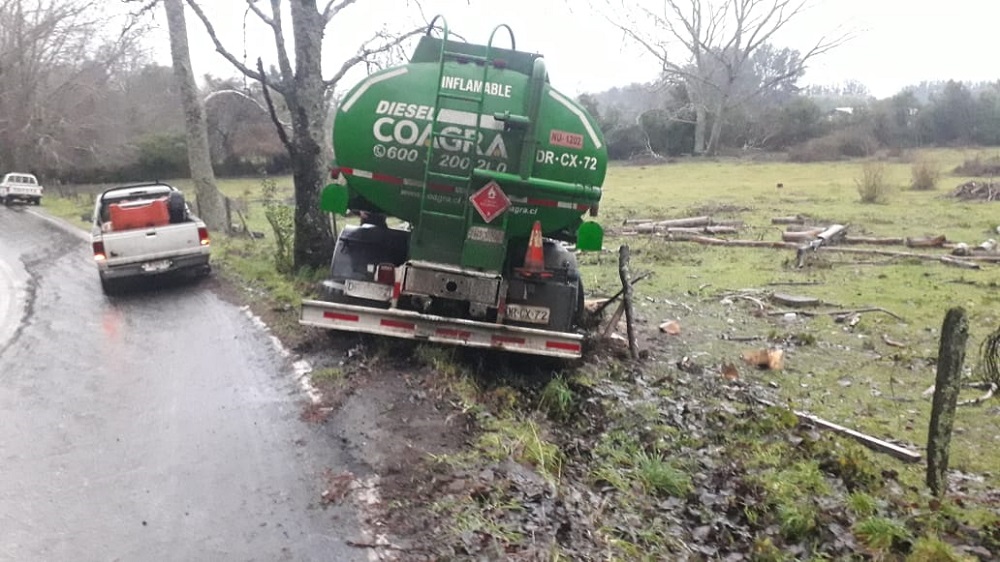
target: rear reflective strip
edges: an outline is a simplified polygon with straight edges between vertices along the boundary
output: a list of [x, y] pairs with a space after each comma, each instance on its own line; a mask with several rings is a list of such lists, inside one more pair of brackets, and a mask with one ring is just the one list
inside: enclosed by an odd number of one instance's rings
[[510, 344], [525, 345], [525, 339], [523, 338], [497, 335], [493, 335], [491, 338], [492, 343], [497, 344]]
[[344, 321], [355, 322], [359, 321], [359, 315], [341, 313], [337, 312], [327, 311], [323, 313], [323, 317], [327, 319]]
[[396, 185], [403, 185], [404, 181], [403, 178], [388, 175], [375, 172], [371, 174], [373, 180]]
[[581, 351], [581, 345], [577, 343], [570, 343], [554, 341], [546, 341], [546, 348], [553, 349], [557, 349], [575, 352]]
[[558, 202], [551, 200], [544, 200], [540, 199], [528, 198], [527, 202], [529, 205], [533, 205], [550, 207], [554, 207], [558, 206]]
[[416, 328], [414, 323], [395, 320], [389, 319], [382, 319], [380, 322], [381, 325], [386, 327], [393, 328], [408, 330], [413, 330]]
[[461, 330], [445, 328], [440, 328], [436, 330], [436, 334], [440, 336], [458, 339], [467, 340], [471, 338], [471, 332]]

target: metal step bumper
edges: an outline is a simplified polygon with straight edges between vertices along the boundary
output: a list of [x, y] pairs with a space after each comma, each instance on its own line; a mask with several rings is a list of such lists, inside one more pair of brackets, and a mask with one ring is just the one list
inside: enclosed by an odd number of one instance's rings
[[308, 300], [302, 302], [299, 324], [322, 328], [374, 334], [400, 338], [471, 347], [497, 349], [518, 353], [573, 359], [581, 357], [583, 336], [579, 334], [559, 332], [503, 325], [423, 314], [411, 311], [392, 309], [388, 310], [320, 301]]

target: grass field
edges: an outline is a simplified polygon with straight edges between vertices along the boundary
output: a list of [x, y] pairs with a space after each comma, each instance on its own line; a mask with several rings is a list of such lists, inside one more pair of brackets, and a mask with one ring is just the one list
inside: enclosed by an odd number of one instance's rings
[[[794, 250], [708, 247], [688, 242], [670, 242], [654, 235], [611, 236], [605, 242], [609, 251], [626, 242], [633, 249], [633, 271], [654, 271], [653, 279], [636, 286], [640, 312], [651, 330], [665, 319], [679, 319], [685, 332], [675, 340], [662, 335], [662, 344], [711, 365], [739, 361], [740, 352], [758, 344], [726, 342], [719, 336], [762, 336], [786, 342], [786, 363], [783, 372], [748, 372], [744, 375], [778, 388], [781, 396], [800, 408], [884, 438], [922, 446], [926, 440], [929, 400], [920, 394], [933, 383], [940, 325], [948, 307], [963, 306], [971, 318], [967, 366], [975, 369], [979, 342], [1000, 325], [1000, 266], [985, 265], [982, 270], [960, 270], [933, 262], [908, 259], [816, 253], [802, 269], [796, 267]], [[850, 234], [891, 237], [947, 235], [948, 240], [976, 245], [999, 234], [1000, 203], [962, 202], [946, 195], [967, 179], [949, 173], [966, 158], [996, 155], [996, 150], [929, 150], [884, 161], [889, 190], [885, 204], [861, 204], [856, 182], [862, 175], [862, 161], [813, 164], [689, 161], [657, 166], [615, 166], [610, 170], [602, 203], [602, 221], [609, 230], [619, 229], [624, 218], [674, 218], [703, 215], [744, 221], [746, 228], [735, 238], [778, 241], [783, 227], [771, 225], [771, 217], [803, 214], [822, 224], [849, 224]], [[722, 301], [724, 295], [747, 289], [796, 293], [850, 309], [877, 305], [904, 317], [902, 322], [884, 314], [866, 314], [852, 331], [830, 318], [754, 318], [755, 304], [750, 300]], [[958, 470], [989, 474], [1000, 465], [1000, 409], [996, 402], [960, 410], [950, 465]], [[620, 285], [613, 255], [583, 257], [585, 286], [591, 293], [612, 294]], [[911, 163], [919, 157], [935, 161], [943, 173], [935, 191], [910, 191]], [[917, 483], [922, 477], [922, 467], [913, 467], [909, 476]], [[884, 344], [882, 337], [906, 344], [902, 349]], [[771, 286], [787, 282], [811, 284], [798, 286]]]
[[[885, 160], [887, 182], [891, 187], [884, 204], [861, 204], [856, 183], [861, 176], [862, 161], [798, 164], [733, 160], [678, 162], [653, 166], [611, 165], [599, 219], [609, 231], [605, 253], [582, 257], [585, 285], [590, 295], [611, 294], [619, 288], [614, 250], [623, 242], [633, 247], [633, 271], [652, 270], [653, 278], [637, 286], [641, 314], [651, 332], [662, 319], [680, 319], [684, 335], [661, 343], [715, 365], [738, 360], [740, 351], [752, 345], [723, 340], [720, 336], [762, 336], [812, 344], [788, 346], [786, 368], [780, 373], [749, 372], [745, 375], [778, 387], [782, 397], [805, 409], [880, 436], [920, 445], [925, 440], [929, 401], [920, 395], [933, 381], [939, 327], [947, 308], [960, 305], [968, 311], [971, 323], [968, 366], [974, 367], [977, 344], [1000, 324], [1000, 265], [973, 272], [915, 260], [815, 254], [804, 268], [795, 268], [794, 252], [783, 250], [709, 247], [647, 235], [615, 236], [624, 218], [673, 218], [699, 215], [742, 220], [746, 226], [738, 239], [780, 240], [780, 228], [771, 224], [770, 217], [803, 214], [818, 222], [849, 224], [851, 234], [886, 237], [946, 235], [949, 240], [977, 244], [989, 238], [999, 238], [1000, 203], [960, 202], [945, 195], [966, 179], [949, 174], [963, 159], [997, 154], [996, 149], [930, 150]], [[273, 248], [272, 235], [259, 205], [260, 179], [222, 179], [218, 185], [230, 197], [250, 201], [246, 218], [250, 229], [267, 234], [263, 240], [217, 239], [217, 258], [270, 291], [286, 304], [296, 305], [306, 283], [289, 284], [276, 275], [266, 257]], [[849, 308], [881, 306], [905, 318], [902, 322], [883, 314], [869, 314], [851, 331], [826, 316], [812, 319], [755, 318], [752, 301], [723, 302], [723, 295], [745, 289], [780, 290], [815, 297], [829, 304]], [[961, 410], [951, 463], [958, 470], [989, 472], [1000, 464], [1000, 418], [993, 404]], [[46, 199], [47, 210], [86, 227], [80, 216], [90, 212], [93, 189], [82, 188], [80, 194]], [[935, 191], [908, 190], [911, 163], [920, 157], [935, 162], [943, 173]], [[278, 193], [290, 201], [292, 189], [290, 177], [277, 177]], [[814, 284], [776, 289], [768, 284], [785, 282]], [[888, 347], [882, 337], [905, 343], [905, 348]], [[171, 182], [191, 194], [189, 179]]]

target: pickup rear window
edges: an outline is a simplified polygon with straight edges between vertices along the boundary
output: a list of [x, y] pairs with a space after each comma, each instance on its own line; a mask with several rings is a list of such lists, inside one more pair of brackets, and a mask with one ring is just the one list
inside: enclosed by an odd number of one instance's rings
[[17, 175], [11, 174], [6, 177], [5, 181], [8, 183], [20, 184], [29, 185], [38, 185], [36, 180], [33, 176]]

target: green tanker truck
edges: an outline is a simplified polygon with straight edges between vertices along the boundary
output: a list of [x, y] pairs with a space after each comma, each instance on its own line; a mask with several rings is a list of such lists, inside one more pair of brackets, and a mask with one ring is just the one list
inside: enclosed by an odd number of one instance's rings
[[[583, 336], [577, 328], [583, 309], [583, 286], [573, 250], [600, 250], [604, 233], [599, 225], [583, 217], [596, 215], [608, 161], [604, 138], [593, 117], [580, 105], [552, 87], [541, 55], [517, 51], [510, 27], [498, 25], [485, 46], [450, 39], [443, 18], [433, 20], [407, 64], [373, 73], [347, 92], [335, 116], [333, 134], [335, 182], [324, 189], [320, 207], [332, 213], [361, 215], [361, 224], [344, 228], [337, 241], [323, 299], [303, 301], [300, 324], [475, 347], [501, 348], [513, 352], [569, 358], [581, 356]], [[403, 226], [387, 227], [386, 215], [401, 220]], [[493, 45], [498, 36], [510, 41], [510, 49]]]

